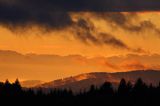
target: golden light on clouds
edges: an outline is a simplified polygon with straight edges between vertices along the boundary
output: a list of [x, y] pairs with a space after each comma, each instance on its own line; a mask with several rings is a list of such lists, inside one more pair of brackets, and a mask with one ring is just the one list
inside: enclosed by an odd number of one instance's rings
[[[83, 12], [77, 13], [70, 13], [73, 22], [72, 25], [62, 29], [49, 29], [49, 31], [38, 27], [40, 26], [35, 26], [30, 29], [27, 28], [22, 31], [13, 32], [5, 27], [1, 26], [0, 29], [0, 50], [9, 50], [16, 51], [22, 55], [16, 59], [14, 54], [9, 59], [1, 54], [0, 60], [1, 62], [0, 66], [0, 70], [4, 70], [6, 72], [0, 71], [0, 75], [5, 76], [0, 80], [4, 80], [7, 76], [11, 79], [18, 77], [25, 80], [28, 79], [34, 79], [34, 77], [29, 73], [33, 73], [39, 76], [35, 79], [50, 80], [78, 74], [82, 73], [100, 71], [110, 72], [123, 71], [138, 69], [143, 69], [152, 68], [159, 69], [159, 64], [160, 58], [158, 54], [160, 54], [160, 35], [160, 12], [152, 12], [130, 13], [105, 13]], [[127, 57], [128, 54], [132, 54], [137, 55], [130, 60], [131, 57]], [[48, 59], [47, 55], [56, 55], [53, 59]], [[25, 55], [30, 53], [35, 54], [35, 56]], [[45, 56], [41, 55], [35, 59], [35, 57], [40, 54], [46, 54]], [[144, 61], [143, 55], [147, 57], [147, 60]], [[13, 63], [9, 61], [15, 61], [18, 63]], [[149, 59], [152, 62], [147, 63]], [[157, 54], [158, 61], [155, 54]], [[126, 56], [124, 60], [123, 56]], [[26, 58], [30, 58], [27, 61]], [[114, 57], [119, 56], [121, 57]]]

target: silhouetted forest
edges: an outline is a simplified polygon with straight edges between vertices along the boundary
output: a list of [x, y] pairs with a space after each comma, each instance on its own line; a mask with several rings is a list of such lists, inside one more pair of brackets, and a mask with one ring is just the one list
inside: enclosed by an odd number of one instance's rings
[[102, 85], [99, 87], [97, 87], [93, 85], [91, 86], [89, 91], [84, 91], [77, 94], [73, 94], [71, 90], [65, 90], [55, 89], [51, 91], [48, 93], [43, 93], [41, 90], [35, 91], [31, 89], [26, 89], [22, 88], [18, 80], [11, 84], [7, 79], [5, 83], [0, 83], [0, 103], [6, 104], [4, 106], [9, 104], [16, 105], [28, 105], [26, 106], [33, 105], [37, 105], [35, 106], [41, 105], [45, 105], [43, 106], [49, 105], [53, 106], [66, 105], [71, 105], [80, 106], [87, 105], [108, 106], [152, 106], [156, 105], [156, 106], [160, 105], [160, 84], [156, 86], [151, 85], [153, 84], [147, 85], [141, 80], [143, 79], [139, 79], [133, 84], [130, 82], [126, 82], [125, 79], [122, 79], [119, 84], [118, 88], [114, 89], [112, 85], [110, 82], [106, 82]]

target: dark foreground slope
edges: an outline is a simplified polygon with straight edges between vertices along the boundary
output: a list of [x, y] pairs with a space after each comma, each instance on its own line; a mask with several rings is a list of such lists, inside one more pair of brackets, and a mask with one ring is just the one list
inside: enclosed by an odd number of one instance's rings
[[46, 106], [81, 106], [85, 105], [106, 106], [151, 106], [155, 106], [153, 105], [159, 106], [160, 104], [159, 100], [160, 96], [160, 84], [156, 86], [151, 85], [153, 84], [147, 85], [140, 79], [139, 79], [133, 84], [122, 79], [118, 87], [118, 89], [113, 89], [112, 83], [108, 82], [103, 83], [98, 89], [94, 85], [90, 86], [90, 87], [89, 91], [76, 94], [73, 94], [72, 91], [66, 90], [55, 89], [50, 92], [51, 93], [45, 94], [41, 91], [34, 92], [30, 89], [31, 90], [22, 90], [18, 80], [15, 83], [11, 84], [7, 81], [4, 83], [0, 83], [0, 103], [4, 105], [4, 106], [8, 105], [23, 106], [23, 105], [30, 106], [34, 105], [39, 106], [39, 105]]

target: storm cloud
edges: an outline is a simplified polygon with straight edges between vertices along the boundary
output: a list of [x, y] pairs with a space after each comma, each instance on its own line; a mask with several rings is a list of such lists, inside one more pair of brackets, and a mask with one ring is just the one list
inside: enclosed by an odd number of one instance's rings
[[69, 16], [68, 12], [62, 11], [58, 11], [56, 10], [54, 4], [52, 8], [52, 2], [50, 5], [50, 1], [52, 0], [34, 0], [30, 1], [26, 0], [12, 0], [12, 2], [1, 0], [0, 3], [0, 14], [1, 12], [0, 19], [0, 24], [9, 28], [22, 27], [26, 27], [29, 25], [35, 25], [46, 28], [47, 29], [51, 28], [52, 29], [54, 28], [59, 29], [65, 27], [66, 27], [72, 24], [72, 21], [70, 15]]
[[71, 15], [68, 13], [72, 10], [66, 10], [59, 6], [59, 2], [54, 2], [50, 0], [45, 0], [47, 1], [41, 0], [37, 1], [37, 0], [30, 1], [30, 2], [27, 0], [13, 0], [12, 2], [6, 1], [1, 1], [0, 4], [0, 13], [3, 14], [5, 14], [0, 16], [0, 24], [10, 29], [15, 30], [16, 30], [16, 27], [22, 27], [24, 28], [30, 26], [36, 25], [43, 28], [48, 30], [61, 29], [68, 27], [73, 27], [74, 37], [79, 40], [86, 44], [105, 45], [109, 45], [113, 47], [125, 49], [128, 49], [127, 45], [120, 40], [116, 38], [110, 34], [106, 33], [104, 34], [97, 33], [94, 25], [90, 20], [86, 20], [82, 18], [78, 19], [77, 21], [73, 21]]
[[[83, 19], [79, 19], [76, 22], [72, 19], [71, 12], [90, 12], [94, 12], [98, 13], [101, 18], [116, 24], [117, 25], [122, 28], [133, 32], [140, 31], [147, 27], [150, 28], [159, 33], [160, 32], [158, 28], [150, 21], [151, 22], [147, 21], [142, 22], [138, 25], [130, 25], [130, 19], [131, 19], [137, 16], [135, 15], [126, 15], [120, 12], [123, 12], [151, 11], [160, 10], [160, 1], [158, 0], [142, 0], [138, 1], [132, 0], [79, 0], [0, 0], [0, 25], [12, 30], [16, 30], [16, 28], [26, 28], [30, 27], [35, 26], [41, 27], [48, 30], [53, 30], [62, 29], [70, 27], [74, 27], [75, 38], [85, 43], [90, 43], [98, 45], [109, 45], [113, 47], [126, 49], [128, 50], [129, 48], [125, 43], [111, 34], [109, 33], [100, 32], [96, 32], [96, 30], [93, 23], [88, 20]], [[109, 12], [115, 12], [114, 14]], [[102, 13], [107, 13], [105, 14]]]
[[[158, 0], [142, 0], [138, 1], [132, 0], [85, 0], [30, 0], [32, 1], [26, 0], [0, 0], [0, 24], [4, 25], [5, 26], [12, 27], [16, 25], [19, 26], [23, 26], [23, 27], [31, 24], [38, 25], [42, 27], [55, 28], [62, 28], [72, 24], [72, 20], [69, 14], [69, 12], [118, 12], [129, 11], [127, 12], [136, 11], [148, 11], [159, 10], [160, 8], [160, 1]], [[118, 16], [120, 19], [121, 20], [116, 22], [120, 24], [122, 24], [118, 22], [125, 21], [123, 17], [121, 19], [120, 17], [122, 16]], [[112, 17], [110, 18], [114, 18], [114, 16]]]
[[59, 10], [70, 11], [111, 11], [119, 11], [117, 12], [124, 11], [148, 11], [159, 10], [160, 8], [160, 1], [158, 0], [141, 0], [137, 1], [133, 0], [66, 0], [34, 0], [30, 1], [26, 0], [1, 0], [1, 3], [5, 3], [12, 4], [10, 3], [17, 5], [24, 6], [28, 8], [31, 8], [29, 7], [26, 6], [31, 6], [32, 9], [33, 7], [37, 8], [37, 7], [45, 9]]

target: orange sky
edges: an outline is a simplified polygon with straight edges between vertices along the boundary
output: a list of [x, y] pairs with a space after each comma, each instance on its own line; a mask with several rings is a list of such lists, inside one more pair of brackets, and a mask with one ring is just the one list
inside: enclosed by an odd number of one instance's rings
[[[147, 55], [147, 56], [155, 54], [160, 54], [160, 39], [159, 35], [160, 23], [160, 12], [146, 12], [142, 13], [122, 13], [127, 18], [127, 22], [125, 22], [125, 25], [119, 25], [112, 20], [111, 21], [100, 18], [95, 16], [94, 13], [70, 13], [72, 20], [76, 22], [78, 19], [82, 19], [87, 20], [88, 23], [92, 25], [93, 23], [94, 28], [91, 32], [94, 36], [98, 37], [98, 34], [103, 33], [108, 33], [112, 35], [117, 39], [123, 42], [128, 47], [127, 49], [115, 47], [114, 43], [108, 43], [104, 45], [95, 44], [89, 40], [88, 44], [87, 44], [78, 39], [75, 35], [75, 30], [85, 31], [77, 26], [73, 26], [60, 30], [55, 30], [47, 32], [41, 30], [37, 26], [32, 26], [32, 29], [28, 29], [24, 30], [17, 29], [17, 31], [13, 32], [5, 27], [0, 26], [0, 50], [9, 50], [16, 51], [23, 54], [33, 53], [38, 54], [50, 54], [62, 56], [75, 55], [80, 55], [89, 58], [101, 57], [124, 56], [128, 54], [143, 55]], [[5, 63], [0, 65], [0, 70], [7, 70], [6, 72], [0, 71], [0, 75], [4, 77], [1, 80], [7, 79], [5, 78], [11, 77], [8, 79], [15, 79], [19, 77], [23, 80], [31, 79], [46, 80], [50, 80], [78, 74], [83, 73], [95, 71], [104, 71], [108, 72], [128, 70], [137, 69], [130, 65], [137, 64], [137, 67], [141, 62], [133, 59], [130, 60], [130, 64], [126, 64], [126, 60], [121, 63], [121, 67], [126, 67], [121, 69], [115, 68], [107, 68], [113, 64], [103, 62], [105, 61], [101, 61], [99, 59], [92, 63], [87, 61], [81, 61], [77, 63], [71, 62], [71, 63], [66, 65], [64, 60], [62, 64], [58, 63], [57, 68], [55, 65], [51, 65], [48, 67], [49, 64], [40, 67], [39, 63], [37, 66], [33, 64], [24, 63], [23, 65], [19, 65], [19, 63], [9, 63], [11, 64]], [[146, 63], [138, 67], [146, 69], [145, 68], [149, 65]], [[158, 63], [155, 63], [151, 66], [148, 68], [152, 68], [159, 65]], [[134, 26], [135, 29], [132, 32], [130, 26]], [[33, 74], [37, 74], [37, 77], [29, 76]], [[58, 68], [64, 66], [69, 69]], [[36, 72], [32, 70], [40, 70], [42, 71]], [[29, 69], [24, 70], [28, 65]], [[101, 66], [98, 64], [102, 63], [103, 65]], [[104, 64], [104, 63], [109, 65], [104, 66]], [[76, 67], [72, 66], [73, 63]], [[115, 63], [113, 67], [116, 67]], [[141, 30], [134, 31], [138, 29]], [[44, 77], [41, 75], [45, 75]]]
[[[131, 51], [121, 50], [108, 46], [98, 46], [91, 44], [92, 45], [87, 45], [73, 38], [73, 33], [71, 33], [70, 29], [61, 30], [59, 31], [55, 31], [47, 33], [36, 30], [36, 28], [33, 29], [25, 32], [16, 32], [14, 33], [7, 29], [1, 26], [0, 29], [0, 35], [1, 33], [0, 40], [0, 48], [3, 50], [12, 50], [17, 51], [21, 53], [27, 53], [48, 54], [56, 54], [61, 55], [78, 54], [91, 57], [94, 56], [106, 56], [124, 54], [125, 54]], [[102, 32], [112, 33], [115, 36], [123, 41], [128, 45], [133, 48], [143, 48], [145, 51], [153, 53], [160, 53], [160, 47], [155, 47], [155, 45], [159, 45], [160, 40], [157, 33], [155, 33], [152, 29], [148, 30], [148, 29], [142, 32], [136, 33], [132, 33], [122, 29], [118, 28], [113, 29], [113, 27], [110, 27], [108, 23], [103, 20], [93, 18], [91, 19], [97, 28], [97, 31]], [[138, 14], [139, 16], [138, 20], [133, 20], [137, 22], [139, 25], [138, 21], [148, 21], [148, 20], [155, 24], [158, 28], [160, 24], [159, 17], [160, 19], [160, 14], [155, 12], [151, 12], [149, 13], [140, 13]], [[90, 14], [85, 16], [83, 16], [83, 18], [88, 18], [86, 17], [92, 16]], [[81, 17], [81, 15], [77, 17], [77, 18]], [[73, 15], [73, 17], [76, 17], [76, 16]], [[86, 14], [88, 13], [84, 13], [82, 14]]]

